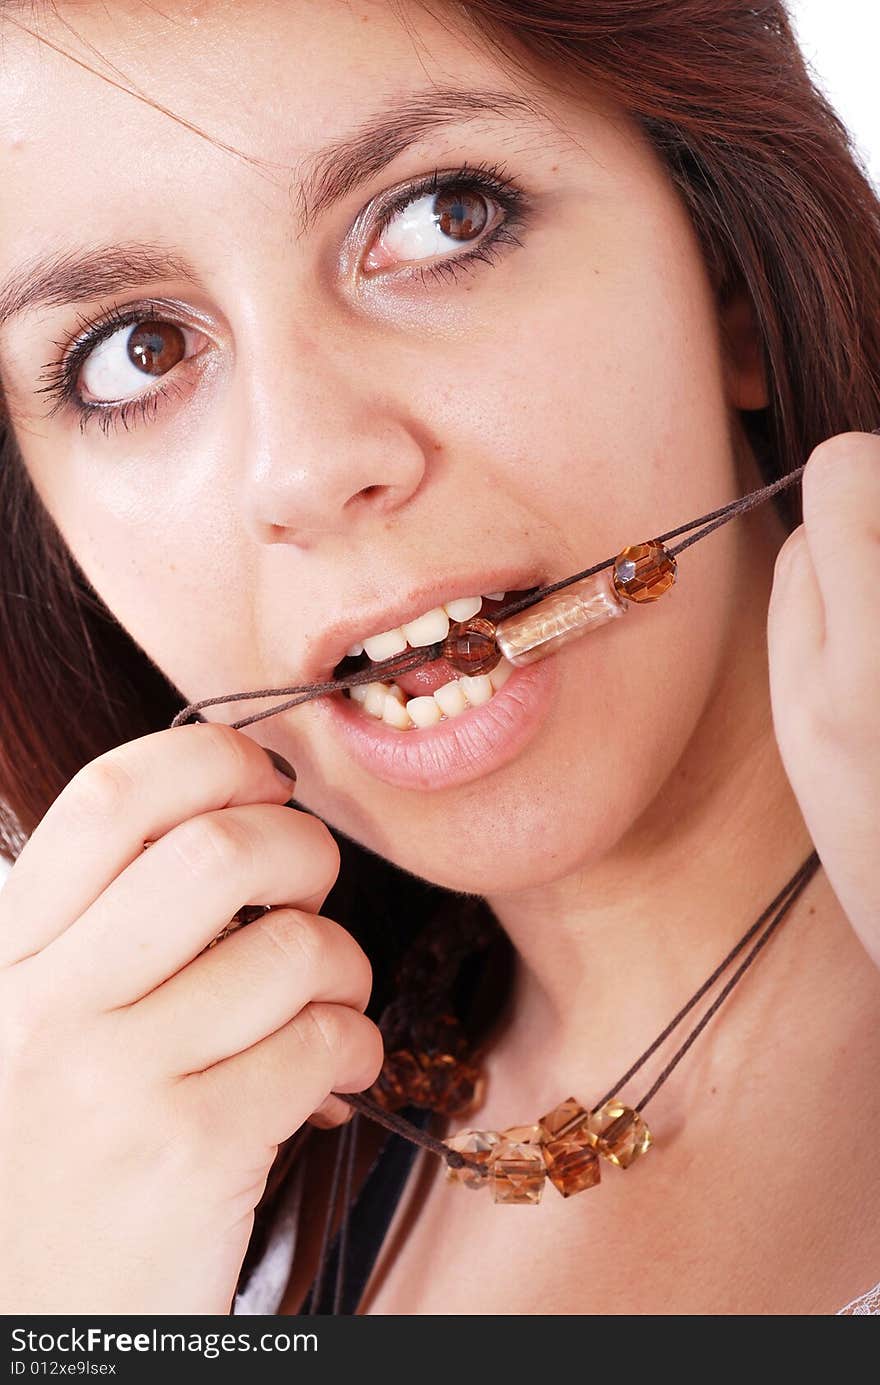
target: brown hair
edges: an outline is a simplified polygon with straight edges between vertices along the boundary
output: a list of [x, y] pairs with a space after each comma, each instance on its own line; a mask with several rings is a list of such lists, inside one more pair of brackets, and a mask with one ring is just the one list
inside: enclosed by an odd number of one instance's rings
[[[840, 432], [875, 428], [880, 418], [880, 203], [843, 122], [814, 85], [781, 0], [490, 0], [422, 7], [477, 34], [516, 75], [546, 81], [573, 97], [595, 87], [637, 119], [666, 165], [692, 216], [720, 300], [742, 284], [754, 305], [770, 399], [768, 408], [740, 415], [766, 483], [802, 465], [818, 442]], [[185, 701], [114, 620], [77, 566], [27, 478], [10, 425], [0, 432], [0, 624], [4, 662], [0, 720], [0, 851], [13, 859], [54, 798], [80, 767], [112, 746], [166, 726]], [[324, 909], [349, 927], [371, 954], [379, 997], [386, 972], [382, 955], [398, 931], [456, 895], [415, 879], [347, 841], [338, 894], [329, 896]], [[797, 486], [783, 490], [778, 500], [788, 529], [802, 522]], [[355, 881], [370, 895], [371, 910], [353, 906]]]

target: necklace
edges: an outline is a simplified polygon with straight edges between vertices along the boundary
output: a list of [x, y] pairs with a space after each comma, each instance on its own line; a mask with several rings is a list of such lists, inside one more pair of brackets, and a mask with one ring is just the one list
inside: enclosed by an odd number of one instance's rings
[[[599, 1184], [603, 1160], [625, 1170], [655, 1143], [642, 1113], [770, 939], [821, 864], [814, 850], [754, 923], [664, 1029], [592, 1109], [583, 1106], [571, 1096], [532, 1123], [501, 1130], [464, 1130], [442, 1141], [392, 1113], [402, 1105], [423, 1106], [447, 1114], [463, 1114], [482, 1101], [483, 1079], [477, 1064], [457, 1038], [455, 1016], [439, 1015], [440, 1034], [421, 1049], [394, 1048], [387, 1053], [380, 1075], [367, 1094], [338, 1094], [358, 1111], [446, 1160], [448, 1180], [471, 1188], [490, 1187], [495, 1203], [539, 1203], [547, 1180], [566, 1198]], [[643, 1097], [630, 1108], [616, 1096], [732, 964], [772, 913], [770, 922]]]
[[[320, 1283], [343, 1161], [345, 1190], [340, 1236], [343, 1249], [346, 1242], [358, 1116], [363, 1115], [445, 1160], [448, 1180], [470, 1189], [490, 1187], [496, 1203], [538, 1204], [547, 1180], [566, 1198], [599, 1184], [603, 1162], [626, 1170], [655, 1143], [642, 1112], [759, 954], [821, 864], [814, 850], [751, 927], [644, 1053], [592, 1108], [570, 1095], [531, 1124], [500, 1130], [462, 1130], [442, 1141], [395, 1112], [409, 1103], [460, 1116], [479, 1103], [483, 1080], [475, 1054], [467, 1054], [453, 1014], [437, 1016], [433, 1039], [421, 1047], [397, 1044], [388, 1051], [379, 1077], [367, 1093], [335, 1093], [355, 1109], [352, 1118], [341, 1127], [318, 1274]], [[317, 697], [365, 683], [387, 680], [438, 658], [446, 658], [457, 671], [472, 675], [490, 672], [503, 657], [516, 666], [549, 656], [568, 642], [625, 614], [631, 605], [644, 605], [660, 599], [676, 583], [678, 554], [710, 532], [800, 479], [806, 464], [770, 484], [646, 542], [625, 547], [615, 557], [502, 605], [491, 620], [478, 616], [452, 624], [445, 639], [377, 662], [345, 658], [337, 668], [339, 676], [328, 681], [220, 695], [185, 706], [170, 724], [180, 726], [206, 706], [291, 693], [288, 701], [231, 723], [236, 729]], [[617, 1094], [739, 955], [772, 913], [769, 923], [645, 1095], [631, 1107], [622, 1103]], [[264, 911], [271, 906], [244, 906], [216, 940]], [[696, 531], [672, 548], [666, 541], [690, 530]], [[336, 1303], [341, 1298], [343, 1254], [337, 1278]]]

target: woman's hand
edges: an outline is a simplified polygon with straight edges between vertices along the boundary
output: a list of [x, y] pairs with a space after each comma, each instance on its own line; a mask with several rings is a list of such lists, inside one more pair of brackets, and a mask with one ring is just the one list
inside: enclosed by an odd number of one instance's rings
[[[279, 1145], [321, 1106], [331, 1124], [351, 1109], [330, 1092], [361, 1091], [376, 1079], [383, 1059], [380, 1030], [363, 1014], [373, 984], [369, 960], [347, 930], [317, 913], [339, 873], [339, 849], [322, 821], [284, 806], [291, 793], [259, 746], [235, 728], [196, 723], [147, 735], [100, 756], [75, 775], [39, 824], [8, 875], [0, 900], [0, 1311], [7, 1314], [116, 1313], [227, 1314], [253, 1224], [253, 1213]], [[284, 904], [207, 948], [242, 905]]]
[[868, 954], [880, 965], [880, 436], [854, 432], [834, 436], [813, 450], [802, 476], [804, 522], [786, 539], [777, 556], [768, 620], [770, 683], [774, 728], [783, 763], [830, 884]]

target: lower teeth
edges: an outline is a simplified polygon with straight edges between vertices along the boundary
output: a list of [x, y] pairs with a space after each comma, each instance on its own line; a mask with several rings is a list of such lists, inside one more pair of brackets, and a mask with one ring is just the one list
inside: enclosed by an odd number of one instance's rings
[[349, 696], [369, 715], [401, 730], [428, 727], [459, 715], [470, 708], [488, 702], [504, 685], [513, 671], [513, 665], [503, 658], [489, 674], [474, 676], [464, 675], [446, 684], [431, 695], [406, 699], [404, 692], [395, 684], [375, 683], [355, 685], [348, 689]]

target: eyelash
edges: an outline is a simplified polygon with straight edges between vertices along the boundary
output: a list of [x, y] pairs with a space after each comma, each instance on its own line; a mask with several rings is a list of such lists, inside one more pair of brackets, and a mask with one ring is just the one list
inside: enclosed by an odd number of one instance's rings
[[[500, 257], [503, 245], [522, 245], [517, 233], [526, 223], [532, 205], [524, 189], [504, 171], [503, 165], [478, 162], [447, 173], [437, 170], [407, 186], [381, 206], [373, 221], [374, 235], [378, 236], [401, 210], [424, 195], [450, 190], [475, 191], [500, 205], [505, 217], [470, 251], [454, 255], [425, 268], [412, 268], [394, 277], [456, 280], [463, 271], [473, 272], [478, 261], [488, 264]], [[179, 385], [163, 384], [122, 404], [87, 404], [78, 396], [77, 375], [89, 355], [102, 341], [124, 327], [152, 318], [183, 327], [170, 316], [159, 318], [159, 312], [168, 312], [160, 304], [143, 301], [121, 307], [115, 305], [97, 319], [77, 318], [80, 333], [66, 349], [63, 342], [54, 343], [64, 352], [60, 359], [43, 367], [40, 378], [49, 382], [36, 393], [44, 393], [55, 401], [47, 415], [50, 419], [65, 409], [72, 409], [78, 418], [81, 434], [95, 421], [106, 436], [115, 429], [153, 418], [165, 397], [182, 392]]]

